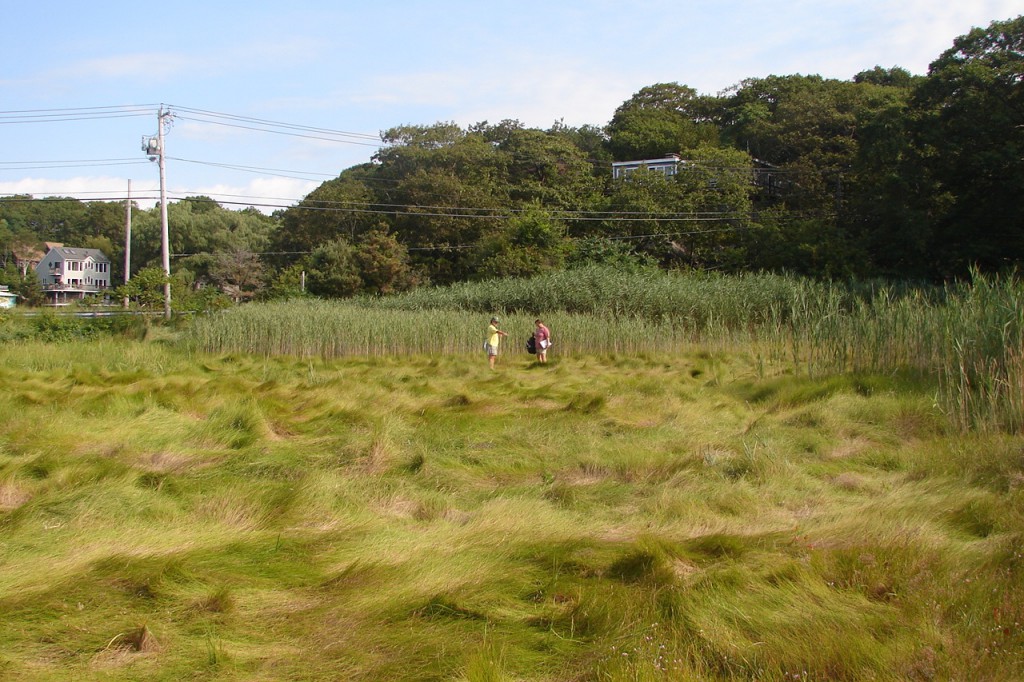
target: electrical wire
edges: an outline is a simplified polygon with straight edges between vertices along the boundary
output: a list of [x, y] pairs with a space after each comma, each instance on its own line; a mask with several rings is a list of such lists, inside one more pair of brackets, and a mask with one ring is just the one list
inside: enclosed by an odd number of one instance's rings
[[310, 180], [311, 178], [301, 176], [316, 176], [320, 178], [332, 178], [337, 177], [337, 173], [324, 173], [308, 171], [300, 171], [255, 167], [232, 164], [203, 161], [166, 156], [165, 159], [187, 163], [240, 171], [265, 174], [270, 174], [276, 177], [303, 180]]
[[352, 132], [333, 129], [301, 125], [242, 116], [173, 105], [167, 105], [177, 111], [185, 111], [198, 115], [240, 121], [262, 125], [331, 135], [336, 136], [345, 136], [374, 141], [379, 147], [380, 143], [379, 135]]
[[176, 115], [178, 119], [228, 127], [256, 131], [301, 138], [374, 147], [376, 148], [382, 146], [381, 143], [373, 143], [342, 139], [335, 137], [329, 137], [321, 135], [302, 134], [298, 133], [243, 125]]

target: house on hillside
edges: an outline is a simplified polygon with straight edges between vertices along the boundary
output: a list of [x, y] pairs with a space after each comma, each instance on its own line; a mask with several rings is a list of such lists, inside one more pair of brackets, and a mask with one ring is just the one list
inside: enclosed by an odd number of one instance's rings
[[[612, 162], [612, 179], [627, 179], [640, 168], [663, 174], [667, 179], [675, 176], [689, 168], [697, 167], [698, 162], [684, 160], [677, 154], [670, 154], [662, 158]], [[763, 198], [774, 199], [788, 188], [784, 170], [777, 166], [753, 157], [751, 172], [751, 182]], [[708, 180], [712, 187], [716, 186], [717, 180], [713, 177]]]
[[102, 293], [110, 287], [111, 264], [109, 259], [102, 251], [95, 249], [68, 247], [61, 245], [50, 245], [49, 250], [35, 268], [49, 305], [62, 306], [90, 295]]
[[670, 154], [663, 158], [626, 161], [612, 163], [612, 173], [613, 179], [627, 178], [641, 168], [661, 173], [667, 177], [676, 175], [682, 160], [678, 154]]
[[0, 285], [0, 309], [13, 308], [16, 304], [17, 295], [11, 292], [10, 291], [8, 286], [4, 285]]

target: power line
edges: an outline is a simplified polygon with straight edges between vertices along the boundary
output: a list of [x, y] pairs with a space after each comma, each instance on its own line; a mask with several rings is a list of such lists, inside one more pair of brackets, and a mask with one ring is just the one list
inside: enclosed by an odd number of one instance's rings
[[[218, 193], [208, 194], [184, 192], [174, 192], [170, 198], [178, 202], [187, 201], [197, 196], [232, 197], [251, 201], [238, 201], [227, 199], [215, 200], [220, 204], [326, 212], [367, 214], [417, 218], [435, 217], [465, 219], [508, 220], [530, 209], [488, 207], [484, 208], [401, 204], [383, 204], [371, 202], [315, 202], [320, 205], [297, 205], [270, 202], [289, 201], [283, 198], [256, 197]], [[559, 210], [548, 211], [553, 218], [578, 222], [595, 222], [618, 223], [642, 222], [649, 223], [708, 222], [749, 219], [752, 214], [744, 211], [667, 212]], [[15, 194], [0, 194], [6, 201], [17, 202], [75, 200], [63, 197], [25, 198]], [[125, 201], [125, 195], [119, 195], [93, 199], [97, 201]], [[137, 192], [130, 196], [132, 200], [155, 200], [155, 196], [148, 196]], [[76, 192], [84, 195], [89, 192]]]
[[114, 106], [50, 109], [16, 110], [0, 111], [0, 124], [5, 125], [27, 123], [52, 123], [125, 118], [134, 117], [151, 116], [154, 111], [155, 105], [120, 105]]
[[345, 136], [373, 140], [379, 147], [381, 143], [379, 135], [363, 133], [358, 133], [333, 129], [301, 125], [256, 118], [190, 108], [173, 105], [168, 106], [180, 111], [184, 111], [216, 118], [222, 118], [268, 126], [339, 136]]
[[150, 114], [159, 104], [135, 104], [133, 105], [116, 105], [85, 107], [67, 108], [56, 108], [0, 111], [0, 117], [7, 115], [38, 114], [63, 114], [79, 112], [86, 112], [110, 110], [137, 110], [148, 109]]
[[0, 161], [0, 172], [5, 171], [44, 170], [98, 167], [136, 165], [148, 165], [149, 162], [143, 159], [128, 159], [89, 160], [73, 161], [30, 161], [26, 162], [6, 161]]
[[279, 177], [292, 179], [307, 180], [311, 179], [300, 176], [307, 175], [329, 178], [337, 177], [337, 173], [324, 173], [308, 171], [285, 170], [279, 169], [255, 167], [224, 163], [194, 160], [168, 156], [167, 159], [180, 162], [241, 171], [246, 172], [269, 174]]

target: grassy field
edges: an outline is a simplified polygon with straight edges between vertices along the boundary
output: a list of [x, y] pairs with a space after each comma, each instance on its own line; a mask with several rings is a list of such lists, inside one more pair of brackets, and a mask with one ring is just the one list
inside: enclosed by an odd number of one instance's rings
[[850, 680], [1020, 680], [1024, 667], [1024, 439], [1012, 429], [966, 430], [936, 405], [936, 379], [920, 372], [808, 371], [802, 360], [701, 344], [649, 350], [555, 352], [546, 368], [512, 352], [490, 373], [482, 353], [419, 351], [343, 356], [196, 349], [193, 345], [98, 338], [85, 342], [9, 341], [0, 351], [0, 673], [4, 680]]
[[939, 408], [958, 429], [1017, 433], [1024, 430], [1024, 283], [1018, 278], [975, 275], [972, 281], [943, 287], [850, 282], [828, 283], [766, 274], [733, 276], [645, 271], [634, 273], [594, 268], [521, 279], [501, 280], [418, 290], [405, 295], [350, 302], [302, 300], [238, 307], [198, 320], [188, 336], [193, 347], [206, 352], [321, 357], [470, 354], [478, 352], [490, 313], [501, 313], [511, 337], [505, 350], [523, 355], [523, 343], [540, 311], [553, 332], [559, 355], [566, 357], [600, 354], [677, 354], [695, 346], [718, 352], [747, 354], [769, 364], [787, 361], [795, 372], [807, 375], [918, 373], [934, 384]]

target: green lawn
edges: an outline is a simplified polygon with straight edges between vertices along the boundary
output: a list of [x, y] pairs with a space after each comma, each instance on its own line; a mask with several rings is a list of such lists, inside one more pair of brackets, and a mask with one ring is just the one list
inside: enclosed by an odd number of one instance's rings
[[318, 360], [187, 353], [168, 342], [98, 341], [7, 344], [0, 353], [0, 673], [4, 680], [1018, 680], [1024, 669], [1024, 437], [952, 430], [935, 407], [935, 388], [896, 375], [803, 377], [739, 354], [557, 355], [543, 368], [521, 355], [505, 357], [491, 373], [482, 354]]

